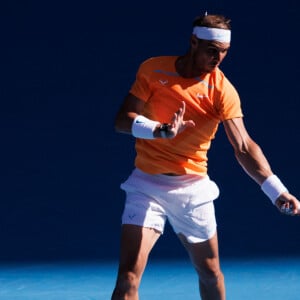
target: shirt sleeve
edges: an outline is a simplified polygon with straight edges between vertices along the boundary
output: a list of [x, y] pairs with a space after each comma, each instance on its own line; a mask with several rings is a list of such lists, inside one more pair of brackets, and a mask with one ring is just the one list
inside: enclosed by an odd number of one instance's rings
[[219, 100], [217, 103], [217, 110], [219, 114], [219, 116], [221, 120], [222, 121], [234, 118], [243, 117], [243, 113], [242, 111], [240, 98], [238, 93], [234, 86], [232, 85], [226, 77], [224, 77], [222, 86], [220, 90], [220, 95]]
[[129, 92], [141, 100], [145, 102], [150, 98], [151, 92], [149, 82], [149, 76], [146, 63], [145, 62], [140, 65], [140, 66], [137, 72], [135, 81], [134, 82], [131, 87]]

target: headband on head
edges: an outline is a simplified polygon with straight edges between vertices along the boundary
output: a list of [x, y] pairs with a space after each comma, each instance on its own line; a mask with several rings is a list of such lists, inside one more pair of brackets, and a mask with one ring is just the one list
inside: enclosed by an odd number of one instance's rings
[[196, 35], [197, 38], [207, 40], [212, 40], [220, 42], [229, 43], [230, 43], [231, 37], [231, 31], [228, 29], [212, 28], [208, 27], [196, 26], [193, 29], [193, 34]]

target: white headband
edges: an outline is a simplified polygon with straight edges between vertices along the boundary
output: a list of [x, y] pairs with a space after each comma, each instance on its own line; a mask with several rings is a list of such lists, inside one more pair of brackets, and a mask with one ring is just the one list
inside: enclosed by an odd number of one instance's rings
[[197, 38], [207, 40], [212, 40], [220, 42], [229, 43], [230, 43], [231, 37], [231, 31], [227, 29], [213, 28], [196, 26], [196, 27], [193, 28], [193, 34], [197, 36]]

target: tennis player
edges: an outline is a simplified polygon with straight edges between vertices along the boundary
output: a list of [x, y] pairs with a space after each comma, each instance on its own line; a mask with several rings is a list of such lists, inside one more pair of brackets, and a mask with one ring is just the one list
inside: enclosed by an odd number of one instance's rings
[[120, 187], [126, 192], [126, 200], [122, 218], [120, 261], [116, 283], [111, 299], [138, 299], [138, 290], [147, 261], [149, 253], [164, 230], [165, 222], [169, 222], [188, 253], [199, 278], [200, 297], [204, 300], [225, 300], [224, 277], [220, 268], [214, 202], [219, 194], [218, 186], [209, 177], [207, 167], [207, 153], [220, 123], [222, 122], [238, 162], [246, 172], [261, 188], [281, 213], [293, 216], [298, 214], [299, 201], [290, 193], [280, 179], [273, 172], [259, 145], [250, 137], [244, 125], [240, 99], [237, 91], [219, 68], [230, 47], [231, 33], [230, 20], [221, 15], [206, 15], [197, 18], [194, 22], [188, 51], [182, 56], [162, 56], [148, 59], [141, 64], [136, 75], [136, 79], [116, 116], [115, 125], [116, 131], [131, 134], [136, 138], [136, 151], [135, 168], [128, 178]]

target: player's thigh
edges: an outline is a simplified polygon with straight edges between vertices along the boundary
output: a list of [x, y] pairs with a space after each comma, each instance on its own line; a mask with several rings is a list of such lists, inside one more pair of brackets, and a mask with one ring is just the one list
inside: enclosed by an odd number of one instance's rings
[[142, 273], [146, 265], [149, 254], [159, 237], [160, 237], [161, 233], [156, 230], [151, 228], [147, 228], [135, 225], [129, 224], [123, 224], [121, 232], [121, 242], [120, 265], [120, 271], [136, 270], [137, 274]]
[[218, 273], [220, 270], [219, 256], [218, 245], [218, 238], [216, 232], [213, 237], [203, 242], [197, 243], [189, 243], [185, 237], [181, 234], [178, 235], [179, 238], [188, 252], [188, 253], [193, 264], [198, 273], [198, 274], [205, 273]]

